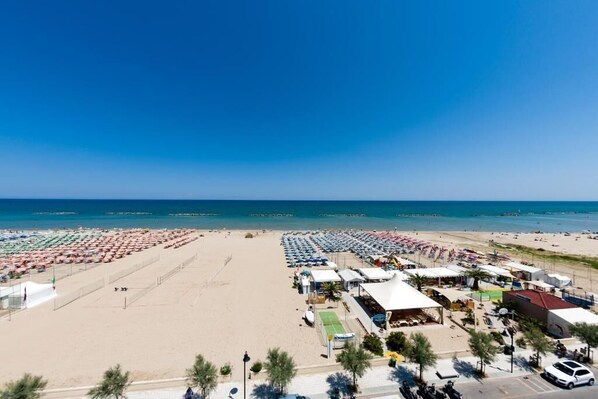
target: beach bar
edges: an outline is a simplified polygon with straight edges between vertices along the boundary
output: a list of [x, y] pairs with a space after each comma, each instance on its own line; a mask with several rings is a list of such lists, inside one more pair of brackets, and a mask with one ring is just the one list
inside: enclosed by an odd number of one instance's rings
[[[414, 326], [431, 322], [438, 322], [443, 325], [443, 306], [403, 281], [401, 281], [400, 276], [395, 276], [389, 281], [382, 283], [362, 283], [360, 292], [366, 292], [362, 297], [364, 304], [369, 307], [372, 313], [386, 315], [386, 329], [398, 327]], [[431, 315], [425, 311], [431, 309], [437, 309], [440, 318], [437, 320]]]

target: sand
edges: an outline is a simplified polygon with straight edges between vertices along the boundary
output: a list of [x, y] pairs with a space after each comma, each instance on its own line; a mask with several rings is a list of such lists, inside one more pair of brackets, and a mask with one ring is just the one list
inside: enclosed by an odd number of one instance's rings
[[[182, 377], [198, 352], [219, 366], [229, 362], [233, 367], [233, 379], [241, 378], [243, 353], [247, 350], [253, 360], [264, 359], [268, 348], [279, 347], [289, 352], [300, 367], [335, 363], [321, 356], [326, 352], [315, 329], [304, 326], [301, 317], [306, 305], [303, 297], [291, 288], [293, 270], [287, 268], [280, 242], [281, 232], [265, 232], [252, 239], [244, 239], [245, 231], [222, 232], [200, 232], [205, 236], [179, 249], [155, 247], [109, 264], [72, 266], [74, 274], [58, 281], [57, 290], [60, 296], [67, 295], [98, 279], [160, 254], [161, 260], [54, 312], [52, 302], [13, 315], [12, 320], [0, 319], [0, 336], [2, 340], [1, 383], [19, 377], [25, 372], [40, 374], [49, 379], [49, 388], [88, 386], [99, 381], [104, 370], [119, 363], [138, 381]], [[468, 247], [485, 252], [491, 251], [487, 241], [514, 243], [569, 253], [598, 256], [598, 242], [579, 234], [568, 237], [561, 234], [512, 234], [456, 232], [405, 233], [450, 248]], [[125, 309], [125, 297], [131, 298], [159, 277], [195, 254], [198, 259]], [[548, 270], [567, 275], [575, 274], [575, 285], [592, 289], [588, 269], [557, 264], [545, 266]], [[465, 345], [464, 338], [447, 347], [442, 329], [432, 329], [430, 333], [437, 351], [458, 350]], [[361, 266], [353, 256], [340, 255], [335, 259], [340, 266]], [[35, 281], [50, 281], [51, 275], [47, 272], [30, 276]], [[70, 274], [71, 265], [64, 265], [58, 274]], [[129, 287], [128, 292], [114, 291], [114, 287]], [[225, 266], [225, 260], [231, 256], [232, 260]], [[598, 272], [594, 272], [593, 279], [598, 280]]]
[[[406, 232], [401, 234], [432, 242], [450, 249], [469, 248], [486, 253], [493, 252], [494, 248], [490, 247], [490, 240], [500, 244], [517, 244], [536, 249], [541, 248], [547, 251], [563, 254], [578, 255], [592, 257], [598, 257], [598, 240], [589, 239], [587, 234], [572, 233], [568, 236], [563, 233], [556, 234], [550, 233], [541, 234], [531, 233], [464, 232]], [[527, 254], [518, 256], [512, 256], [512, 260], [532, 263], [537, 267], [544, 270], [548, 273], [557, 273], [571, 278], [574, 286], [581, 291], [598, 292], [598, 271], [589, 267], [580, 265], [573, 265], [568, 263], [547, 261]], [[441, 262], [434, 265], [430, 259], [410, 255], [409, 258], [420, 262], [428, 266], [440, 266]]]
[[[314, 329], [302, 326], [301, 316], [305, 307], [304, 298], [291, 288], [292, 270], [286, 268], [277, 233], [260, 234], [257, 238], [245, 239], [243, 232], [223, 233], [206, 233], [204, 237], [177, 250], [154, 248], [124, 259], [75, 274], [58, 282], [57, 289], [59, 294], [71, 292], [86, 284], [161, 252], [162, 260], [54, 312], [52, 302], [15, 314], [10, 322], [0, 321], [0, 334], [3, 344], [0, 372], [3, 381], [18, 378], [25, 372], [44, 375], [49, 381], [49, 387], [85, 386], [98, 382], [104, 370], [118, 363], [131, 372], [135, 380], [144, 380], [181, 377], [199, 352], [219, 366], [229, 361], [233, 367], [233, 376], [242, 371], [242, 358], [246, 349], [254, 360], [264, 359], [268, 348], [279, 346], [289, 352], [301, 366], [333, 362], [321, 357], [324, 350]], [[124, 296], [131, 296], [183, 261], [197, 253], [199, 259], [124, 310]], [[114, 292], [114, 286], [130, 288], [127, 292]], [[232, 255], [232, 260], [224, 267], [224, 260]]]

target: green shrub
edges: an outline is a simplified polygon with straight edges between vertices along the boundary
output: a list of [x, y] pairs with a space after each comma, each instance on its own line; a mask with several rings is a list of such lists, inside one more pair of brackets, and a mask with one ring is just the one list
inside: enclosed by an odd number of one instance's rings
[[494, 340], [501, 345], [504, 345], [504, 341], [503, 337], [499, 332], [495, 331], [491, 331], [490, 333]]
[[367, 350], [371, 352], [376, 355], [381, 356], [384, 354], [383, 344], [381, 338], [373, 334], [368, 334], [364, 336], [362, 346]]
[[262, 370], [263, 366], [262, 362], [261, 361], [257, 361], [251, 366], [250, 371], [257, 374], [258, 373]]
[[406, 343], [406, 337], [403, 332], [397, 331], [398, 332], [393, 332], [389, 334], [389, 335], [386, 339], [386, 343], [387, 347], [390, 351], [401, 352], [404, 350]]
[[231, 374], [232, 372], [232, 366], [228, 363], [227, 363], [221, 367], [220, 370], [220, 374], [223, 376], [227, 376]]
[[518, 346], [522, 348], [526, 348], [527, 347], [527, 343], [525, 339], [522, 337], [518, 338], [517, 338], [515, 342], [517, 346]]

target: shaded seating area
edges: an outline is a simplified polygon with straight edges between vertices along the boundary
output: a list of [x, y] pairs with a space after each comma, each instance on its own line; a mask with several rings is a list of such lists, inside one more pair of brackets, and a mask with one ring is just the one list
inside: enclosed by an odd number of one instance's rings
[[475, 307], [474, 302], [471, 298], [467, 296], [468, 292], [455, 289], [435, 288], [429, 288], [428, 291], [430, 296], [435, 300], [443, 305], [447, 309], [454, 311], [464, 311], [468, 308], [472, 309]]
[[416, 326], [429, 323], [439, 323], [443, 324], [443, 306], [403, 281], [401, 281], [400, 276], [395, 276], [389, 281], [382, 283], [368, 283], [360, 285], [360, 296], [364, 305], [367, 307], [371, 314], [382, 314], [386, 316], [385, 329], [412, 326]]
[[325, 302], [325, 297], [322, 293], [323, 284], [327, 283], [331, 283], [340, 284], [342, 280], [335, 270], [328, 269], [323, 270], [310, 270], [309, 283], [310, 281], [308, 300], [309, 303], [314, 303], [321, 304]]
[[430, 285], [436, 285], [440, 287], [445, 286], [453, 286], [461, 284], [464, 280], [464, 274], [460, 272], [444, 267], [437, 267], [435, 268], [422, 268], [405, 270], [404, 273], [410, 276], [414, 276], [417, 275], [422, 276], [428, 279]]

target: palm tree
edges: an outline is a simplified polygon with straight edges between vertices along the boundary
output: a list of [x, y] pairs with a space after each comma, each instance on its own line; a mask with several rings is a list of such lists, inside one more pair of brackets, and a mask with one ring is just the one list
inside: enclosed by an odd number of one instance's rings
[[333, 282], [325, 282], [322, 287], [324, 295], [326, 299], [327, 300], [331, 302], [336, 302], [340, 301], [341, 297], [341, 289], [339, 285], [337, 283]]
[[553, 345], [552, 341], [539, 329], [537, 328], [533, 328], [523, 331], [524, 338], [527, 342], [536, 352], [536, 366], [540, 367], [541, 361], [540, 354], [544, 355], [553, 349]]
[[480, 358], [480, 375], [484, 376], [484, 365], [493, 361], [494, 361], [499, 350], [499, 348], [493, 344], [494, 339], [491, 335], [483, 332], [477, 332], [470, 329], [470, 336], [468, 341], [470, 349], [473, 355]]
[[41, 397], [40, 391], [44, 389], [47, 384], [47, 380], [43, 380], [42, 376], [36, 376], [26, 373], [21, 379], [14, 381], [8, 382], [3, 390], [0, 391], [0, 399], [37, 399]]
[[416, 285], [417, 288], [421, 293], [422, 287], [428, 280], [428, 278], [418, 273], [414, 273], [410, 278], [411, 283]]
[[208, 397], [210, 393], [214, 391], [218, 384], [218, 373], [215, 365], [208, 361], [206, 361], [202, 355], [198, 354], [192, 367], [186, 371], [188, 384], [193, 387], [197, 387], [201, 392], [201, 394], [204, 399]]
[[476, 291], [479, 290], [479, 282], [480, 280], [489, 278], [492, 276], [486, 271], [481, 269], [475, 268], [477, 269], [470, 269], [466, 272], [466, 276], [474, 279], [472, 290]]
[[419, 365], [419, 379], [423, 381], [423, 371], [427, 368], [435, 365], [437, 360], [437, 356], [434, 352], [429, 341], [426, 336], [419, 332], [417, 332], [412, 334], [406, 345], [405, 354], [411, 361]]
[[337, 362], [340, 362], [344, 369], [352, 375], [353, 381], [353, 389], [355, 393], [357, 390], [357, 377], [363, 377], [367, 369], [371, 368], [371, 361], [374, 357], [361, 346], [358, 347], [355, 343], [351, 343], [347, 342], [342, 352], [337, 357]]
[[126, 398], [125, 393], [127, 388], [131, 383], [129, 376], [129, 372], [123, 372], [119, 363], [114, 367], [110, 368], [104, 373], [103, 380], [95, 387], [90, 390], [87, 395], [94, 399], [106, 399], [111, 398], [118, 399], [122, 399]]
[[590, 349], [593, 347], [598, 347], [598, 325], [592, 325], [584, 322], [582, 323], [576, 323], [568, 328], [572, 335], [578, 338], [587, 345], [587, 349], [586, 356], [590, 356]]
[[280, 395], [284, 395], [287, 387], [290, 383], [297, 373], [296, 365], [292, 357], [286, 352], [282, 351], [278, 348], [268, 349], [267, 359], [264, 365], [268, 375], [268, 381]]

